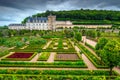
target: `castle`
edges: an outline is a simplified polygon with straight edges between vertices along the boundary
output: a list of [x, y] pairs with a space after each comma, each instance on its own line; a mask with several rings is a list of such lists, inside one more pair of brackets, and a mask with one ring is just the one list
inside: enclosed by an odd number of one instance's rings
[[33, 17], [35, 18], [30, 17], [28, 18], [26, 24], [10, 24], [8, 28], [11, 29], [22, 30], [20, 29], [33, 30], [55, 30], [57, 26], [58, 27], [68, 26], [72, 26], [72, 22], [68, 21], [56, 21], [56, 16], [51, 15], [47, 17]]
[[56, 29], [61, 27], [64, 28], [73, 28], [75, 26], [89, 28], [96, 28], [100, 27], [109, 28], [113, 25], [73, 25], [71, 21], [56, 21], [56, 16], [50, 15], [47, 17], [36, 17], [32, 18], [34, 17], [29, 17], [27, 20], [26, 24], [11, 24], [7, 27], [10, 29], [21, 30], [23, 29], [28, 30], [56, 30]]

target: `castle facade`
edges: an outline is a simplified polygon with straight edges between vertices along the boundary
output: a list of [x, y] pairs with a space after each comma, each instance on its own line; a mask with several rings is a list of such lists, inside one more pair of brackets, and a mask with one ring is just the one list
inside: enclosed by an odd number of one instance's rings
[[11, 24], [7, 27], [10, 29], [21, 30], [23, 29], [28, 30], [54, 30], [58, 28], [62, 28], [60, 27], [65, 28], [73, 28], [75, 26], [89, 28], [96, 28], [100, 27], [109, 28], [113, 25], [73, 25], [71, 21], [56, 21], [56, 16], [51, 15], [47, 17], [36, 17], [32, 18], [34, 17], [29, 17], [27, 20], [26, 24]]

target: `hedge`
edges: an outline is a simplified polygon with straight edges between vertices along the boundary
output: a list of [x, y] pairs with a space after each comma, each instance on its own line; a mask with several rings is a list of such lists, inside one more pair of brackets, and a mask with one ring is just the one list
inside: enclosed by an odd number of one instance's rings
[[39, 53], [41, 54], [38, 59], [38, 61], [47, 61], [50, 55], [50, 52], [41, 52], [43, 53]]
[[87, 46], [93, 50], [95, 50], [95, 48], [89, 44], [85, 42], [86, 47]]
[[[38, 74], [43, 75], [83, 75], [94, 76], [92, 75], [97, 76], [104, 76], [102, 75], [107, 76], [109, 76], [109, 70], [34, 70], [26, 69], [20, 70], [10, 69], [12, 70], [4, 69], [0, 69], [0, 74], [23, 74], [27, 75], [28, 74], [33, 75], [31, 74], [36, 75], [40, 75]], [[113, 71], [112, 74], [112, 76], [118, 76], [119, 74]]]
[[10, 74], [0, 74], [0, 80], [119, 80], [120, 78], [120, 77], [116, 76], [103, 76], [105, 75], [99, 76], [91, 76], [85, 75], [81, 76], [80, 74], [80, 76], [72, 75], [25, 75], [27, 74], [22, 75]]
[[99, 59], [87, 49], [82, 45], [80, 44], [78, 45], [77, 43], [77, 45], [80, 49], [88, 58], [97, 68], [108, 68], [108, 66], [106, 65]]
[[84, 61], [72, 62], [56, 62], [52, 63], [42, 62], [11, 62], [1, 61], [0, 63], [0, 67], [34, 67], [38, 68], [36, 67], [41, 68], [39, 67], [44, 68], [51, 68], [49, 67], [54, 68], [86, 68], [87, 66], [82, 62]]

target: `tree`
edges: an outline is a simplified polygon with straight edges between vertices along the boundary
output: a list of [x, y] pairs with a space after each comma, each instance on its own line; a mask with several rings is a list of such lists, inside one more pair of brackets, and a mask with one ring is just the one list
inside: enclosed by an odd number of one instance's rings
[[92, 38], [96, 38], [97, 34], [95, 30], [88, 30], [87, 33], [86, 37], [87, 36]]
[[98, 41], [98, 42], [95, 47], [96, 52], [99, 57], [101, 52], [101, 51], [104, 47], [108, 41], [108, 39], [106, 38], [100, 38]]
[[101, 35], [100, 31], [97, 31], [97, 37], [100, 37]]
[[78, 33], [75, 33], [75, 38], [77, 41], [81, 41], [82, 37], [81, 33], [80, 32], [76, 32]]
[[65, 29], [64, 32], [66, 37], [68, 38], [72, 38], [74, 35], [73, 31], [71, 30], [69, 30]]
[[120, 36], [120, 32], [119, 30], [118, 36]]
[[86, 30], [84, 29], [80, 32], [82, 32], [82, 36], [85, 36], [86, 34]]
[[118, 41], [114, 40], [112, 40], [108, 41], [108, 42], [104, 47], [101, 53], [101, 56], [99, 57], [101, 57], [103, 62], [109, 66], [110, 70], [110, 75], [112, 75], [112, 70], [115, 66], [119, 65], [120, 59], [120, 43]]

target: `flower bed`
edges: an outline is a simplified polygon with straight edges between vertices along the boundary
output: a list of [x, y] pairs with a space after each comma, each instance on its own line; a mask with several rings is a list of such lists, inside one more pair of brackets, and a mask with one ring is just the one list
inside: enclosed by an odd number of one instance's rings
[[58, 53], [57, 55], [56, 53], [55, 61], [79, 61], [80, 60], [78, 55], [74, 53]]
[[19, 61], [25, 61], [23, 60], [27, 61], [31, 60], [36, 54], [37, 53], [32, 53], [28, 52], [30, 53], [20, 52], [16, 52], [12, 54], [1, 60], [6, 60]]

